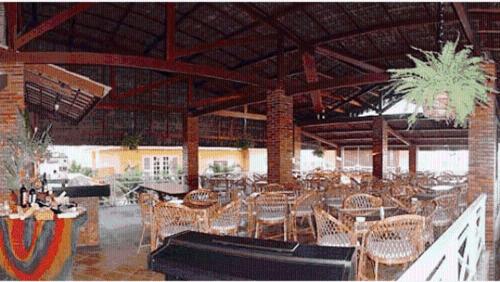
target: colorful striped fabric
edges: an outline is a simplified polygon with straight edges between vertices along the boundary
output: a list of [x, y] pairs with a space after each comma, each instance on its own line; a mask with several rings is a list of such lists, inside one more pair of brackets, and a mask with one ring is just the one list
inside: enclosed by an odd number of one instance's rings
[[7, 280], [70, 280], [73, 261], [73, 257], [76, 252], [76, 244], [78, 240], [79, 228], [87, 219], [87, 215], [85, 214], [73, 219], [59, 219], [47, 221], [38, 221], [33, 218], [22, 220], [5, 218], [7, 217], [0, 218], [0, 279]]

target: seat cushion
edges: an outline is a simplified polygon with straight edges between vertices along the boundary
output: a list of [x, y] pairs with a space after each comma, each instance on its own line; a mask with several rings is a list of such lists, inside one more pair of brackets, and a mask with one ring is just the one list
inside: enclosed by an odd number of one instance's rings
[[367, 246], [367, 250], [370, 255], [380, 258], [387, 259], [402, 259], [413, 255], [417, 253], [416, 247], [407, 240], [401, 239], [388, 239], [384, 240], [372, 240], [368, 241]]

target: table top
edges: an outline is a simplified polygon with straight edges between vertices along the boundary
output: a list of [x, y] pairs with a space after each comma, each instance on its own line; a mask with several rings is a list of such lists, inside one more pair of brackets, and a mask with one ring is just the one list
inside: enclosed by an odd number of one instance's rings
[[147, 189], [172, 195], [184, 194], [189, 192], [187, 186], [181, 184], [173, 183], [146, 183], [141, 186], [145, 189]]

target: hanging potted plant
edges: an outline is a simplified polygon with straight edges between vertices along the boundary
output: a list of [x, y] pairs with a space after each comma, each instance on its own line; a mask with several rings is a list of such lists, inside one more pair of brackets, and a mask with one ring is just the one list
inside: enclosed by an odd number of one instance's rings
[[324, 150], [323, 147], [320, 146], [318, 147], [315, 149], [314, 148], [313, 155], [319, 158], [323, 158], [324, 154]]
[[132, 135], [127, 135], [123, 138], [122, 142], [122, 146], [127, 148], [130, 150], [134, 150], [138, 149], [139, 144], [142, 142], [142, 137], [143, 136], [134, 134]]
[[415, 65], [413, 68], [393, 69], [388, 70], [391, 75], [389, 89], [404, 94], [406, 100], [416, 105], [415, 112], [409, 117], [408, 122], [410, 127], [415, 123], [418, 109], [422, 108], [425, 116], [431, 119], [441, 121], [454, 122], [454, 126], [466, 126], [468, 118], [474, 110], [476, 103], [487, 103], [487, 92], [494, 91], [486, 85], [487, 77], [481, 67], [482, 58], [471, 56], [472, 49], [468, 46], [457, 52], [458, 39], [454, 42], [449, 41], [445, 44], [440, 52], [425, 51], [414, 48], [424, 54], [424, 61], [408, 55]]
[[236, 142], [235, 146], [241, 150], [245, 150], [251, 148], [253, 146], [253, 142], [249, 139], [245, 137], [244, 138], [238, 139]]

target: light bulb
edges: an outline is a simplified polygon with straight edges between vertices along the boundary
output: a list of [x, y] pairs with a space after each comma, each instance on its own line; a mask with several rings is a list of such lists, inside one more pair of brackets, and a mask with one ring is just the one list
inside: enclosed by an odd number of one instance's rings
[[58, 111], [60, 106], [58, 105], [60, 104], [56, 103], [54, 105], [54, 110], [57, 112]]

